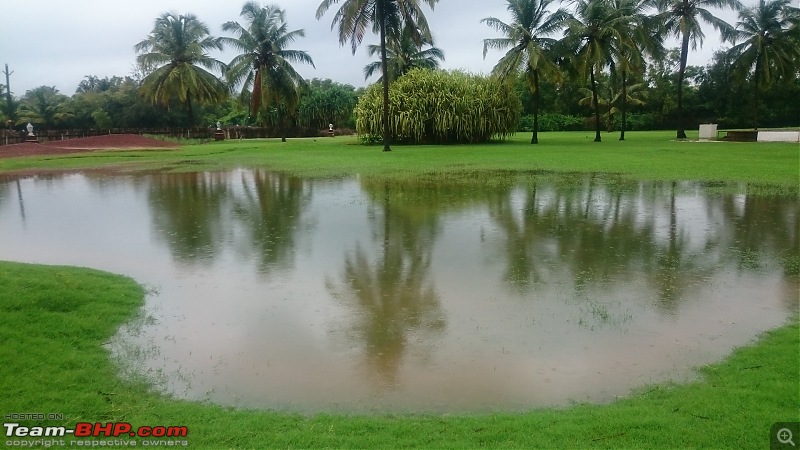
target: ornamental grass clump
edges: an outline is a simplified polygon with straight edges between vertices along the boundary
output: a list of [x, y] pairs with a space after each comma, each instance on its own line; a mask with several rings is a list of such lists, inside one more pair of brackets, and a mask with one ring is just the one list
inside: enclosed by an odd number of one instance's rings
[[[494, 78], [472, 75], [459, 71], [438, 71], [419, 69], [413, 70], [392, 83], [389, 94], [389, 123], [394, 142], [417, 144], [444, 144], [485, 142], [495, 138], [503, 138], [514, 134], [518, 125], [522, 106], [518, 95], [511, 85]], [[380, 142], [382, 138], [382, 93], [380, 85], [376, 84], [367, 89], [355, 108], [357, 133], [363, 142]]]

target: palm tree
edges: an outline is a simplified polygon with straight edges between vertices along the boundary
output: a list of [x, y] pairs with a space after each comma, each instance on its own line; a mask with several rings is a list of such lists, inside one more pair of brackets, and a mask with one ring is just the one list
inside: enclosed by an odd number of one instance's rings
[[530, 90], [534, 94], [533, 99], [534, 122], [531, 143], [538, 144], [538, 114], [540, 98], [539, 79], [542, 74], [558, 76], [559, 72], [550, 53], [556, 43], [555, 39], [547, 37], [563, 28], [566, 21], [571, 16], [561, 8], [550, 14], [547, 9], [553, 0], [508, 0], [507, 8], [512, 17], [511, 23], [508, 24], [494, 17], [485, 18], [480, 21], [505, 35], [501, 38], [484, 39], [484, 48], [483, 53], [484, 59], [489, 49], [509, 49], [493, 69], [494, 73], [504, 79], [522, 69], [527, 79]]
[[[608, 132], [613, 131], [614, 117], [619, 112], [622, 116], [623, 133], [619, 139], [624, 141], [624, 127], [625, 123], [624, 114], [627, 105], [630, 104], [638, 106], [644, 105], [647, 94], [647, 85], [644, 83], [636, 83], [631, 85], [625, 84], [617, 90], [618, 85], [614, 82], [613, 77], [607, 77], [606, 83], [598, 81], [599, 86], [598, 90], [605, 93], [604, 95], [598, 94], [598, 102], [600, 106], [604, 106], [606, 111], [603, 115], [606, 121]], [[580, 92], [585, 96], [579, 100], [579, 104], [588, 106], [592, 105], [593, 99], [591, 89], [581, 88]]]
[[55, 126], [60, 122], [68, 118], [70, 115], [67, 111], [67, 104], [70, 98], [61, 93], [53, 86], [40, 86], [26, 92], [22, 99], [16, 112], [17, 118], [16, 125], [24, 125], [28, 123], [36, 124], [47, 128], [51, 128]]
[[627, 19], [617, 23], [621, 35], [628, 36], [625, 45], [620, 47], [621, 53], [617, 55], [612, 63], [611, 75], [614, 79], [619, 72], [621, 79], [622, 92], [618, 94], [620, 101], [621, 127], [619, 140], [625, 140], [627, 101], [630, 97], [627, 93], [628, 85], [628, 76], [632, 73], [644, 73], [644, 56], [648, 55], [655, 60], [659, 60], [664, 57], [663, 34], [658, 23], [653, 16], [648, 16], [647, 11], [651, 4], [651, 0], [612, 0], [614, 10]]
[[742, 9], [739, 13], [739, 20], [736, 25], [734, 41], [742, 41], [728, 51], [733, 60], [734, 74], [738, 79], [743, 79], [752, 74], [754, 86], [754, 127], [758, 130], [759, 120], [759, 86], [768, 87], [779, 77], [796, 75], [798, 68], [795, 63], [800, 60], [800, 45], [790, 36], [792, 23], [800, 15], [798, 8], [792, 7], [789, 0], [760, 0], [758, 6]]
[[566, 58], [571, 61], [570, 67], [585, 79], [587, 71], [590, 78], [590, 88], [592, 92], [592, 99], [591, 106], [594, 110], [596, 134], [594, 141], [601, 142], [600, 127], [600, 115], [597, 91], [597, 76], [604, 67], [612, 65], [615, 61], [631, 53], [631, 37], [625, 33], [626, 29], [623, 25], [631, 20], [624, 10], [617, 10], [611, 0], [576, 0], [575, 14], [567, 20], [567, 26], [563, 43], [570, 51]]
[[[338, 24], [339, 43], [343, 45], [350, 40], [353, 55], [361, 43], [368, 26], [372, 25], [373, 32], [379, 34], [380, 40], [383, 92], [383, 115], [382, 113], [384, 151], [390, 151], [389, 105], [389, 84], [390, 80], [387, 56], [387, 34], [401, 29], [401, 24], [408, 24], [415, 35], [415, 40], [421, 43], [423, 36], [430, 37], [430, 31], [424, 15], [421, 9], [419, 0], [323, 0], [316, 12], [317, 19], [321, 18], [330, 7], [334, 4], [342, 3], [332, 22], [332, 28]], [[438, 0], [422, 0], [433, 9]]]
[[120, 87], [125, 80], [117, 76], [100, 78], [92, 75], [87, 75], [79, 84], [75, 93], [104, 92]]
[[658, 22], [662, 24], [666, 33], [671, 34], [681, 39], [681, 50], [678, 74], [677, 115], [677, 139], [685, 139], [686, 135], [683, 122], [683, 87], [688, 55], [689, 46], [691, 42], [693, 50], [702, 45], [704, 37], [700, 21], [710, 24], [721, 33], [723, 41], [729, 40], [733, 34], [733, 28], [727, 22], [715, 17], [706, 7], [740, 9], [742, 4], [737, 0], [654, 0], [660, 12], [656, 17]]
[[[439, 48], [435, 47], [432, 39], [416, 32], [421, 37], [420, 41], [415, 40], [412, 25], [405, 23], [399, 35], [393, 35], [387, 42], [387, 60], [390, 82], [398, 78], [413, 69], [418, 68], [434, 70], [439, 68], [439, 61], [444, 61], [444, 52]], [[379, 59], [364, 67], [365, 80], [381, 69], [382, 61]], [[368, 52], [370, 56], [380, 55], [381, 50], [379, 45], [368, 45]], [[431, 46], [423, 51], [422, 46]], [[381, 76], [378, 81], [383, 81]]]
[[164, 13], [155, 20], [154, 27], [149, 36], [134, 47], [138, 53], [137, 62], [141, 68], [156, 68], [144, 78], [141, 88], [142, 95], [153, 102], [168, 106], [175, 97], [180, 103], [185, 104], [190, 124], [194, 122], [193, 99], [199, 103], [215, 103], [224, 99], [228, 93], [225, 85], [214, 75], [205, 69], [224, 70], [224, 64], [208, 55], [207, 51], [223, 49], [220, 40], [210, 36], [208, 27], [197, 19], [193, 14], [179, 15], [171, 13]]
[[299, 88], [305, 84], [305, 80], [293, 68], [292, 63], [306, 63], [315, 66], [312, 59], [306, 51], [286, 49], [287, 45], [306, 35], [303, 29], [288, 31], [285, 19], [285, 11], [276, 5], [260, 6], [257, 2], [249, 1], [243, 5], [240, 16], [244, 18], [247, 24], [245, 27], [234, 21], [223, 23], [223, 30], [235, 34], [237, 38], [221, 37], [223, 43], [231, 46], [242, 52], [231, 61], [226, 75], [232, 86], [242, 83], [242, 95], [245, 96], [251, 87], [250, 104], [250, 113], [253, 117], [263, 108], [278, 108], [282, 105], [289, 115], [294, 115], [299, 104]]

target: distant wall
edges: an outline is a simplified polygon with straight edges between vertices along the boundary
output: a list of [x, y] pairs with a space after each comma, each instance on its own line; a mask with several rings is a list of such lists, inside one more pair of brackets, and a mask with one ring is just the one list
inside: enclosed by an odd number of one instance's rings
[[759, 131], [757, 139], [758, 142], [800, 142], [800, 131]]

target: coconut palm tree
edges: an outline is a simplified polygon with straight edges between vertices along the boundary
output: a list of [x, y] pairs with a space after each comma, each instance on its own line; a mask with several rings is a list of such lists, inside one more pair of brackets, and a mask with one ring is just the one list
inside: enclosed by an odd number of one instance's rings
[[612, 0], [613, 8], [627, 20], [617, 22], [620, 34], [629, 37], [624, 45], [620, 47], [621, 52], [617, 54], [611, 64], [611, 75], [614, 79], [619, 75], [621, 83], [620, 104], [621, 121], [620, 140], [625, 140], [627, 101], [630, 97], [626, 92], [628, 88], [628, 75], [633, 74], [643, 74], [645, 67], [644, 57], [649, 56], [656, 61], [664, 58], [665, 52], [660, 24], [656, 21], [654, 16], [650, 16], [646, 13], [651, 4], [651, 0]]
[[722, 9], [727, 8], [740, 9], [742, 4], [737, 0], [654, 0], [660, 12], [657, 16], [657, 21], [663, 25], [666, 34], [675, 36], [681, 39], [681, 50], [678, 74], [677, 112], [677, 139], [686, 139], [683, 121], [683, 86], [690, 42], [693, 50], [702, 45], [705, 35], [702, 30], [701, 21], [711, 25], [720, 32], [723, 41], [731, 40], [733, 33], [733, 26], [713, 15], [707, 8], [711, 7]]
[[[354, 55], [363, 40], [367, 28], [371, 25], [373, 32], [378, 34], [380, 39], [383, 93], [383, 110], [382, 114], [384, 151], [390, 151], [389, 105], [389, 84], [390, 80], [387, 55], [387, 34], [401, 29], [402, 24], [409, 24], [415, 35], [414, 39], [421, 43], [423, 36], [430, 37], [430, 32], [427, 22], [420, 6], [420, 0], [323, 0], [316, 12], [317, 19], [321, 18], [331, 6], [341, 2], [341, 6], [335, 15], [332, 24], [332, 29], [338, 24], [339, 41], [342, 46], [349, 41]], [[422, 0], [433, 9], [438, 0]]]
[[[604, 94], [598, 94], [598, 102], [599, 106], [605, 107], [605, 112], [602, 116], [606, 121], [607, 129], [610, 133], [613, 129], [614, 117], [618, 113], [622, 115], [622, 121], [623, 127], [625, 122], [624, 113], [626, 105], [630, 105], [640, 106], [645, 104], [647, 93], [647, 85], [643, 83], [626, 84], [621, 86], [615, 82], [614, 77], [608, 76], [602, 81], [598, 81], [598, 91]], [[593, 99], [591, 89], [581, 88], [580, 92], [585, 96], [579, 100], [579, 105], [591, 106]], [[624, 141], [624, 133], [620, 139]]]
[[596, 134], [594, 141], [601, 142], [600, 127], [600, 115], [597, 91], [597, 77], [604, 67], [612, 65], [615, 60], [619, 60], [631, 53], [632, 44], [631, 37], [626, 33], [627, 27], [623, 25], [632, 20], [625, 10], [617, 10], [611, 0], [576, 0], [574, 15], [567, 20], [567, 28], [562, 43], [568, 51], [566, 58], [571, 69], [585, 80], [587, 71], [590, 79], [590, 88], [592, 92], [592, 101], [591, 106], [594, 110]]
[[192, 14], [179, 15], [169, 12], [158, 17], [149, 36], [135, 46], [139, 66], [153, 70], [142, 80], [141, 94], [152, 102], [168, 106], [174, 98], [185, 105], [190, 123], [194, 123], [193, 101], [200, 103], [216, 103], [222, 101], [227, 95], [227, 88], [217, 77], [206, 69], [223, 71], [225, 67], [223, 63], [209, 56], [207, 52], [222, 49], [221, 41], [217, 38], [210, 36], [209, 29]]
[[306, 51], [286, 49], [286, 47], [297, 39], [305, 36], [304, 29], [289, 31], [285, 19], [285, 11], [276, 5], [260, 6], [257, 2], [249, 1], [243, 5], [240, 15], [246, 22], [245, 26], [233, 21], [223, 24], [223, 30], [234, 34], [236, 38], [226, 37], [221, 38], [223, 43], [242, 52], [230, 62], [226, 76], [232, 86], [242, 85], [242, 95], [246, 96], [250, 91], [250, 115], [255, 116], [263, 108], [278, 108], [282, 105], [289, 115], [294, 115], [299, 104], [299, 88], [307, 83], [293, 68], [292, 63], [306, 63], [314, 66], [313, 60]]
[[17, 118], [16, 125], [23, 125], [30, 123], [45, 127], [46, 128], [51, 128], [70, 117], [67, 105], [70, 99], [65, 95], [61, 93], [53, 86], [40, 86], [26, 92], [22, 99], [16, 112]]
[[786, 76], [790, 77], [797, 74], [799, 68], [795, 65], [800, 59], [800, 45], [790, 36], [792, 23], [800, 14], [800, 9], [790, 6], [790, 0], [760, 0], [758, 6], [742, 9], [739, 13], [739, 19], [736, 26], [734, 40], [738, 43], [728, 51], [733, 60], [734, 76], [741, 80], [751, 76], [754, 84], [754, 127], [758, 129], [759, 119], [759, 87], [769, 87], [776, 79]]
[[[441, 49], [434, 46], [433, 40], [429, 37], [413, 31], [412, 26], [405, 23], [400, 34], [391, 36], [387, 43], [387, 60], [390, 82], [398, 78], [413, 69], [418, 68], [434, 70], [439, 68], [439, 61], [444, 61], [444, 53]], [[365, 80], [381, 69], [382, 61], [378, 59], [364, 67]], [[368, 52], [370, 56], [380, 55], [381, 50], [379, 45], [368, 45]], [[422, 38], [418, 41], [414, 39], [415, 33]], [[423, 46], [431, 46], [423, 51]], [[382, 75], [378, 81], [382, 83]]]
[[542, 74], [556, 77], [560, 74], [551, 52], [557, 41], [549, 36], [563, 29], [567, 20], [571, 16], [561, 8], [552, 13], [547, 10], [553, 0], [508, 0], [507, 8], [512, 17], [512, 21], [508, 24], [494, 17], [485, 18], [480, 21], [505, 35], [501, 38], [484, 39], [483, 55], [485, 59], [488, 49], [509, 49], [494, 67], [493, 72], [501, 78], [505, 78], [522, 70], [526, 77], [533, 96], [534, 123], [531, 144], [538, 144], [538, 114], [540, 98], [539, 79]]

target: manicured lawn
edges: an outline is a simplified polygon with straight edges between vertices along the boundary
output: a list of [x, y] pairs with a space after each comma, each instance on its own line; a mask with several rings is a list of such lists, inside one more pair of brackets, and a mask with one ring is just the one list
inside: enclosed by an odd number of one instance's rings
[[187, 171], [226, 169], [238, 167], [265, 167], [311, 177], [374, 176], [393, 178], [415, 178], [444, 177], [467, 180], [502, 173], [576, 172], [613, 174], [637, 179], [660, 180], [687, 180], [768, 184], [795, 192], [799, 185], [800, 145], [788, 143], [683, 142], [672, 140], [673, 132], [630, 132], [622, 143], [615, 132], [606, 134], [602, 143], [592, 143], [593, 135], [587, 132], [566, 132], [562, 133], [542, 133], [539, 146], [529, 145], [527, 132], [504, 142], [466, 146], [394, 146], [393, 152], [383, 153], [380, 146], [363, 146], [353, 137], [291, 139], [284, 143], [277, 139], [213, 142], [183, 146], [180, 150], [122, 152], [118, 151], [28, 158], [0, 159], [0, 172], [27, 169], [75, 169], [95, 167], [112, 167], [126, 170], [159, 169]]

